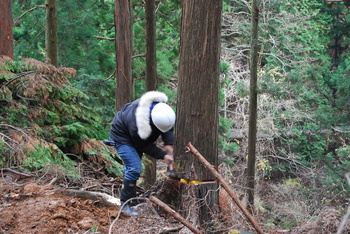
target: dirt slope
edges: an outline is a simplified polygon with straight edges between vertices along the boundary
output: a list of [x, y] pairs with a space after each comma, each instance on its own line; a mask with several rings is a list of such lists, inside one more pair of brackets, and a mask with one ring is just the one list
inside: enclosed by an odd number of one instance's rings
[[[12, 234], [13, 233], [108, 233], [112, 222], [118, 217], [119, 211], [119, 206], [107, 207], [98, 201], [74, 196], [65, 195], [61, 192], [67, 190], [57, 186], [49, 185], [39, 185], [37, 180], [33, 178], [25, 178], [8, 173], [3, 172], [0, 182], [0, 233]], [[126, 216], [122, 213], [113, 226], [112, 233], [160, 233], [183, 225], [176, 222], [160, 217], [153, 213], [153, 209], [146, 202], [134, 208], [141, 214], [137, 217], [130, 217]]]

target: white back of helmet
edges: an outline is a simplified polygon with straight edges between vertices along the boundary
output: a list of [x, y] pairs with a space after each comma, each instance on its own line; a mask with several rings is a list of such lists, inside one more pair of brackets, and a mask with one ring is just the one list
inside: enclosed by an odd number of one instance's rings
[[172, 108], [168, 105], [164, 103], [157, 103], [153, 108], [151, 112], [151, 118], [154, 124], [159, 130], [163, 132], [163, 133], [168, 131], [174, 126], [176, 117], [174, 112]]

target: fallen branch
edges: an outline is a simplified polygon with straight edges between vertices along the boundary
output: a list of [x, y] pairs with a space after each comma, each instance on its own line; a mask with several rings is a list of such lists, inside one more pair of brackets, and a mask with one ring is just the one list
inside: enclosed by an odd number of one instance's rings
[[166, 234], [164, 233], [176, 232], [180, 231], [184, 226], [181, 226], [172, 228], [168, 229], [164, 229], [166, 230], [160, 232], [159, 234], [164, 234], [162, 233]]
[[116, 223], [120, 216], [122, 212], [125, 205], [129, 202], [133, 200], [139, 199], [143, 199], [147, 201], [147, 205], [148, 203], [151, 207], [155, 215], [158, 215], [159, 218], [159, 215], [158, 214], [151, 205], [149, 199], [147, 198], [141, 198], [136, 197], [128, 199], [125, 203], [123, 203], [119, 209], [118, 215], [117, 216], [111, 224], [109, 230], [108, 234], [112, 234], [112, 230], [115, 223]]
[[119, 199], [104, 193], [94, 192], [89, 191], [73, 190], [62, 190], [61, 193], [65, 195], [71, 196], [75, 196], [91, 200], [98, 201], [100, 205], [107, 207], [113, 207], [116, 205], [120, 205], [120, 201]]
[[200, 231], [192, 225], [192, 224], [182, 217], [182, 216], [172, 209], [167, 205], [157, 198], [153, 196], [150, 196], [149, 199], [152, 202], [156, 205], [162, 208], [175, 218], [177, 220], [182, 223], [187, 227], [194, 233], [198, 234], [203, 233]]
[[5, 83], [0, 86], [6, 86], [10, 84], [12, 82], [18, 79], [20, 79], [20, 78], [36, 72], [38, 71], [26, 71], [28, 72], [24, 72], [15, 77], [12, 78]]
[[[347, 212], [344, 216], [340, 226], [339, 227], [337, 231], [337, 234], [339, 234], [343, 233], [343, 231], [347, 223], [347, 222], [350, 218], [350, 206], [349, 204]], [[348, 174], [345, 174], [345, 176], [347, 179], [349, 185], [350, 187], [350, 173], [346, 173]]]
[[32, 175], [24, 173], [19, 172], [10, 168], [1, 168], [1, 170], [0, 168], [1, 172], [4, 172], [5, 171], [13, 173], [21, 176], [28, 177], [32, 177]]
[[115, 41], [115, 38], [110, 38], [99, 36], [94, 36], [98, 39], [103, 40]]
[[263, 231], [252, 215], [250, 213], [244, 205], [240, 200], [239, 198], [235, 193], [230, 186], [224, 179], [216, 170], [213, 165], [210, 164], [198, 151], [191, 143], [188, 143], [186, 149], [194, 155], [218, 180], [222, 187], [224, 188], [244, 214], [254, 227], [257, 232], [261, 234], [264, 233]]

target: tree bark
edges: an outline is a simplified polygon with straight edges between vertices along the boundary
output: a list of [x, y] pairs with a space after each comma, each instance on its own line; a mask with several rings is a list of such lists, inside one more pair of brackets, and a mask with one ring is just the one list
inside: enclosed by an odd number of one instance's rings
[[133, 91], [132, 68], [132, 40], [131, 13], [130, 4], [129, 0], [115, 0], [115, 14], [116, 42], [116, 106], [116, 110], [120, 110], [124, 104], [131, 102], [133, 99]]
[[58, 43], [57, 34], [57, 17], [56, 0], [46, 0], [46, 28], [45, 32], [46, 38], [46, 55], [47, 63], [49, 63], [57, 67], [58, 65], [58, 51], [57, 47]]
[[0, 43], [0, 55], [2, 55], [12, 58], [10, 59], [14, 59], [13, 42], [12, 21], [12, 15], [11, 0], [0, 0]]
[[[179, 78], [177, 109], [176, 138], [174, 149], [175, 155], [176, 169], [182, 178], [190, 180], [213, 180], [213, 176], [189, 154], [184, 152], [187, 143], [192, 141], [198, 146], [201, 151], [206, 152], [207, 160], [216, 167], [218, 163], [218, 101], [219, 79], [220, 36], [222, 0], [184, 0], [182, 7], [182, 17], [180, 51]], [[205, 212], [200, 217], [201, 224], [207, 223], [213, 220], [212, 212]], [[204, 185], [199, 185], [195, 188], [199, 191], [192, 193], [196, 196], [203, 196], [208, 188]], [[206, 205], [209, 207], [218, 207], [218, 196], [213, 195]], [[193, 201], [203, 201], [203, 197], [194, 197]], [[181, 206], [187, 207], [192, 206], [184, 201]], [[215, 208], [213, 213], [218, 212]]]
[[221, 1], [215, 0], [200, 0], [194, 1], [184, 0], [183, 5], [180, 53], [179, 78], [177, 108], [176, 139], [175, 148], [176, 168], [179, 173], [183, 174], [183, 178], [194, 180], [199, 179], [210, 180], [213, 176], [188, 154], [183, 152], [188, 142], [193, 142], [201, 151], [206, 152], [207, 160], [216, 167], [218, 163], [218, 95], [220, 34], [221, 12]]
[[153, 186], [156, 181], [156, 160], [150, 156], [146, 155], [146, 156], [143, 160], [143, 162], [145, 166], [143, 174], [144, 174], [144, 186], [145, 190], [147, 190], [151, 188]]
[[250, 75], [251, 73], [250, 82], [250, 94], [249, 98], [250, 102], [249, 111], [249, 121], [248, 144], [248, 151], [247, 174], [247, 184], [248, 204], [248, 208], [252, 214], [254, 203], [254, 196], [255, 174], [256, 152], [257, 119], [257, 77], [258, 55], [258, 21], [259, 13], [257, 5], [256, 0], [253, 0], [252, 5], [252, 12], [251, 21], [252, 25], [251, 34], [251, 40], [250, 63]]
[[[146, 90], [148, 91], [157, 90], [157, 83], [156, 60], [156, 31], [155, 0], [146, 0], [145, 3], [146, 3], [145, 7], [146, 13]], [[148, 155], [145, 161], [145, 168], [144, 172], [145, 178], [145, 189], [149, 189], [156, 181], [156, 160]]]
[[146, 89], [147, 91], [156, 90], [157, 86], [156, 53], [156, 25], [155, 4], [155, 0], [146, 0]]

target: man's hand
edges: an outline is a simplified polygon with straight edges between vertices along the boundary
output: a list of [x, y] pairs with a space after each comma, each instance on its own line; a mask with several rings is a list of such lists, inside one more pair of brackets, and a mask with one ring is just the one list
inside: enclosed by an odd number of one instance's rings
[[173, 150], [174, 152], [173, 147], [172, 145], [165, 145], [163, 148], [163, 150], [171, 155], [173, 155]]
[[164, 160], [166, 164], [170, 166], [171, 165], [172, 165], [174, 160], [173, 155], [168, 154], [164, 156]]
[[166, 161], [167, 166], [167, 170], [166, 175], [170, 178], [179, 180], [179, 176], [175, 170], [174, 167], [174, 162], [173, 155], [167, 154], [164, 158], [165, 163]]

